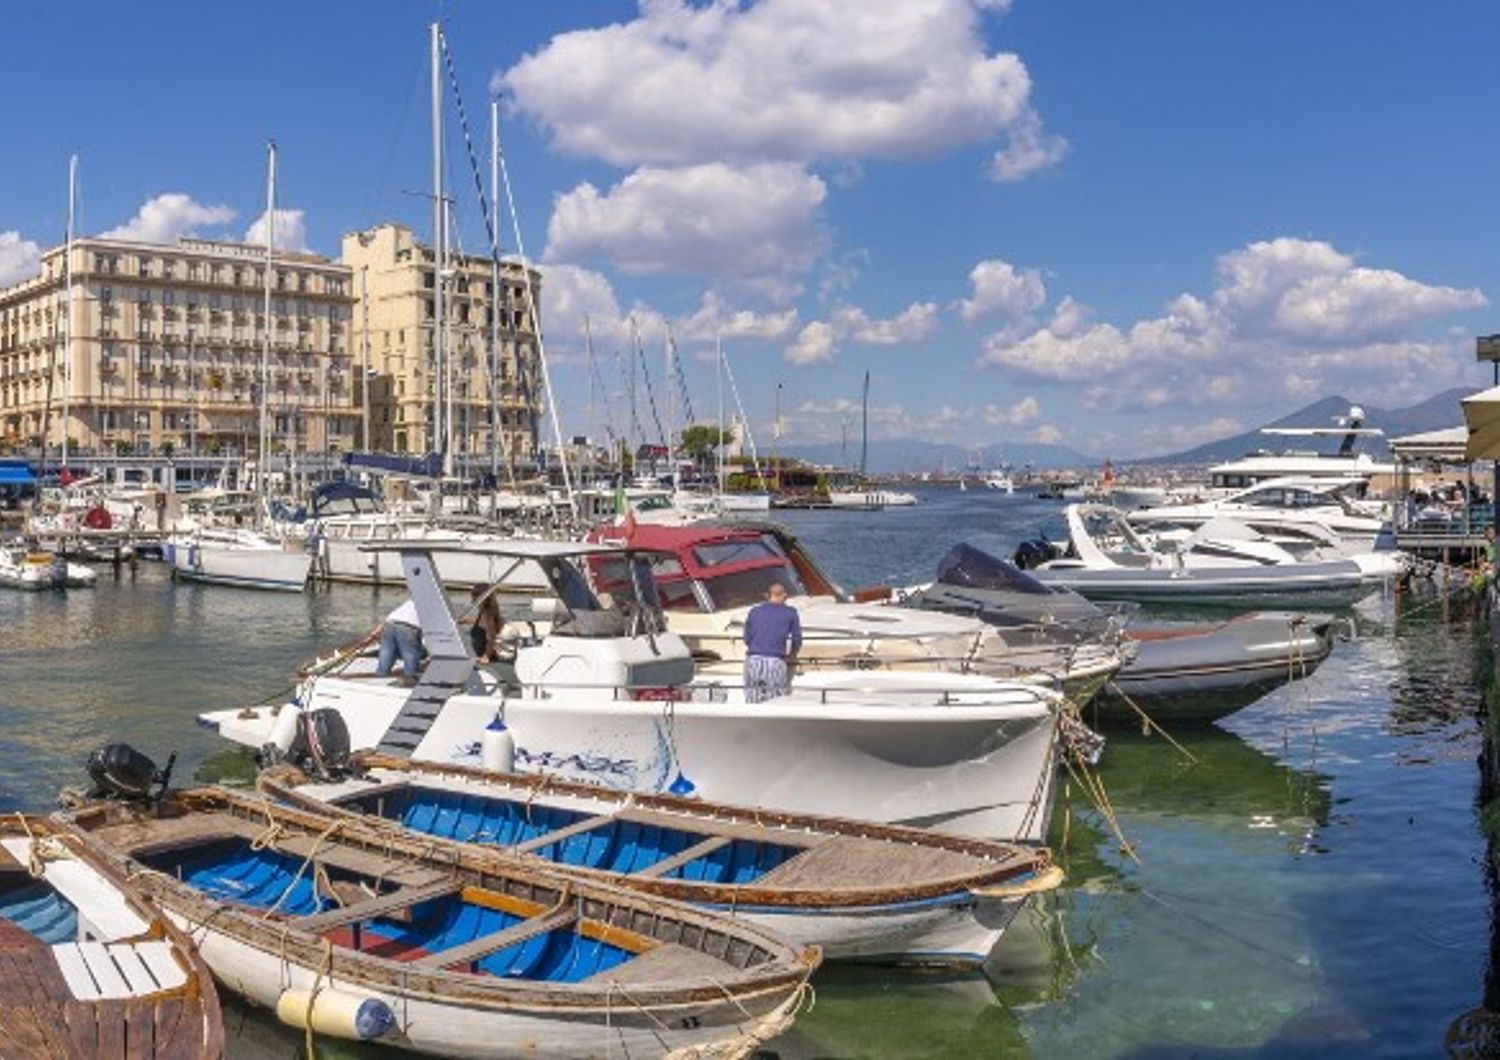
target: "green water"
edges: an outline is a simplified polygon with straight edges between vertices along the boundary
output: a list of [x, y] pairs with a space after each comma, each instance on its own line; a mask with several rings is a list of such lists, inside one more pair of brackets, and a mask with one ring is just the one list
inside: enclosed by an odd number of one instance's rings
[[[1090, 1057], [1439, 1057], [1450, 1023], [1481, 1003], [1491, 967], [1489, 869], [1480, 817], [1481, 707], [1491, 666], [1485, 629], [1472, 609], [1372, 598], [1356, 612], [1357, 639], [1341, 645], [1312, 680], [1280, 691], [1211, 729], [1174, 733], [1191, 759], [1159, 739], [1112, 733], [1100, 770], [1120, 826], [1140, 860], [1134, 862], [1076, 784], [1061, 792], [1053, 841], [1070, 882], [1054, 899], [1029, 910], [1000, 944], [985, 978], [834, 967], [818, 973], [816, 1005], [767, 1054], [789, 1058]], [[45, 809], [61, 784], [78, 782], [87, 750], [109, 739], [127, 739], [159, 758], [176, 749], [183, 779], [248, 776], [248, 760], [192, 721], [198, 710], [255, 701], [280, 689], [301, 657], [369, 628], [399, 595], [343, 588], [298, 597], [172, 584], [159, 567], [144, 564], [117, 582], [106, 576], [95, 591], [39, 596], [0, 593], [0, 808]], [[919, 509], [881, 513], [788, 513], [788, 519], [835, 575], [849, 586], [926, 578], [946, 545], [965, 538], [1001, 550], [1055, 521], [1055, 506], [976, 493], [930, 495]], [[230, 1057], [293, 1057], [302, 1040], [264, 1015], [229, 1003]], [[320, 1056], [370, 1057], [394, 1054], [329, 1044]]]

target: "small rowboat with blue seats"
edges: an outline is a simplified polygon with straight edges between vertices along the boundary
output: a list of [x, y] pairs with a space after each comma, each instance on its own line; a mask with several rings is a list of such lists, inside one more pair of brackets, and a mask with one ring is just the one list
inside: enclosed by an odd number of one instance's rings
[[980, 966], [1030, 894], [1055, 888], [1063, 877], [1039, 844], [969, 839], [909, 828], [730, 806], [677, 796], [630, 793], [551, 777], [495, 773], [464, 766], [420, 762], [369, 753], [359, 756], [356, 775], [332, 782], [312, 780], [290, 765], [262, 772], [260, 786], [266, 796], [311, 810], [357, 816], [373, 826], [416, 832], [443, 842], [445, 849], [482, 849], [515, 862], [542, 863], [580, 878], [614, 883], [640, 892], [715, 909], [762, 926], [797, 944], [820, 946], [826, 958], [965, 967]]
[[820, 955], [785, 943], [753, 926], [677, 903], [450, 849], [437, 852], [429, 839], [361, 828], [348, 818], [322, 816], [223, 788], [169, 792], [156, 805], [98, 801], [64, 816], [98, 857], [125, 873], [192, 937], [221, 983], [299, 1029], [444, 1057], [480, 1058], [733, 1057], [746, 1055], [790, 1024]]
[[148, 1056], [171, 1060], [215, 1060], [224, 1052], [220, 1006], [208, 971], [185, 938], [116, 873], [85, 851], [76, 835], [44, 819], [13, 814], [0, 820], [0, 1057], [8, 1060], [123, 1060]]

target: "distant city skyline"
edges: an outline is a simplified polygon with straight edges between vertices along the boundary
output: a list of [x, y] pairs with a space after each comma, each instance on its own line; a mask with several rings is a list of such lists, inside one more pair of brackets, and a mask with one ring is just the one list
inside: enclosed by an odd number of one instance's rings
[[[689, 5], [668, 0], [537, 5], [471, 3], [189, 4], [184, 0], [135, 9], [105, 3], [10, 5], [0, 17], [12, 50], [0, 71], [7, 159], [0, 182], [0, 285], [21, 280], [65, 233], [67, 156], [81, 155], [81, 232], [166, 242], [181, 236], [263, 239], [263, 145], [275, 137], [282, 157], [277, 241], [337, 257], [342, 233], [396, 219], [430, 236], [427, 22], [445, 22], [474, 151], [487, 183], [488, 94], [503, 99], [502, 138], [528, 255], [544, 269], [542, 316], [565, 432], [597, 434], [581, 332], [588, 316], [605, 389], [615, 389], [633, 315], [660, 388], [666, 323], [673, 327], [700, 420], [715, 408], [712, 342], [721, 334], [757, 432], [769, 434], [777, 382], [788, 441], [837, 443], [871, 371], [871, 434], [978, 446], [1008, 440], [1060, 443], [1118, 459], [1177, 450], [1266, 421], [1328, 393], [1385, 406], [1409, 405], [1447, 387], [1489, 382], [1473, 357], [1473, 335], [1495, 331], [1497, 200], [1486, 184], [1498, 159], [1487, 67], [1473, 52], [1500, 29], [1493, 6], [1213, 5], [1175, 0], [1146, 5], [1030, 0], [916, 0], [890, 5], [783, 0]], [[448, 92], [448, 182], [465, 251], [486, 246], [463, 130]]]

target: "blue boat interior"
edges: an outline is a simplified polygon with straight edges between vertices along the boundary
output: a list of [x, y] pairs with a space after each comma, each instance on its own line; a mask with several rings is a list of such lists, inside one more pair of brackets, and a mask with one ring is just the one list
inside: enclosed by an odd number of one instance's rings
[[[154, 868], [176, 877], [206, 896], [296, 918], [327, 911], [337, 904], [316, 887], [312, 871], [303, 869], [303, 860], [272, 850], [255, 850], [242, 838], [161, 852], [141, 859]], [[335, 945], [398, 961], [410, 961], [456, 947], [521, 923], [526, 917], [468, 901], [455, 893], [412, 905], [396, 915], [371, 918], [324, 934]], [[590, 938], [570, 928], [560, 928], [531, 937], [454, 970], [505, 978], [567, 983], [578, 982], [623, 963], [635, 955], [627, 949]], [[326, 869], [329, 880], [375, 884], [374, 879], [334, 868]]]
[[0, 919], [8, 921], [47, 945], [78, 941], [78, 916], [76, 908], [47, 883], [20, 872], [0, 872]]
[[[345, 807], [393, 820], [414, 831], [454, 841], [510, 846], [533, 840], [583, 821], [590, 815], [566, 808], [408, 783], [398, 788], [361, 794], [339, 802]], [[563, 836], [557, 842], [530, 849], [531, 854], [562, 864], [621, 874], [634, 874], [708, 840], [712, 834], [615, 817], [592, 829]], [[797, 846], [738, 838], [661, 874], [659, 878], [718, 885], [747, 885], [803, 851]]]

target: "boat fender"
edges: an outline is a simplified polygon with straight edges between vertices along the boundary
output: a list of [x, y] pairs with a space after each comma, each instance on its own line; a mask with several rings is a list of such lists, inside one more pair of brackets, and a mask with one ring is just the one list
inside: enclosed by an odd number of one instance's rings
[[674, 779], [667, 789], [668, 793], [679, 798], [697, 798], [697, 786], [691, 781], [679, 770]]
[[481, 760], [484, 769], [489, 772], [502, 773], [514, 773], [515, 747], [514, 737], [498, 713], [482, 733]]
[[305, 990], [287, 990], [277, 999], [276, 1012], [282, 1023], [305, 1031], [310, 1023], [315, 1033], [357, 1041], [375, 1040], [390, 1034], [396, 1027], [396, 1019], [389, 1005], [383, 1000], [325, 987], [315, 993]]
[[268, 743], [276, 748], [277, 752], [284, 756], [289, 750], [296, 735], [298, 717], [301, 712], [300, 707], [292, 702], [282, 706], [278, 712], [269, 737]]

